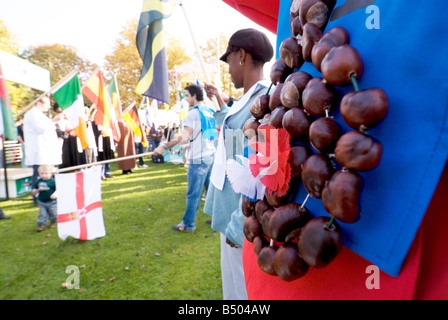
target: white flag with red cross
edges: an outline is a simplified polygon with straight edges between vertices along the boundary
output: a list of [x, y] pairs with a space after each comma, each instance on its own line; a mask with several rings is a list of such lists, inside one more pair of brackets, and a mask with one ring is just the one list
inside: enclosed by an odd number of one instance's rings
[[101, 203], [101, 166], [96, 166], [79, 172], [64, 174], [58, 174], [55, 176], [57, 193], [58, 231], [59, 237], [63, 240], [70, 236], [77, 239], [84, 240], [92, 240], [96, 238], [102, 237], [106, 234], [103, 217]]

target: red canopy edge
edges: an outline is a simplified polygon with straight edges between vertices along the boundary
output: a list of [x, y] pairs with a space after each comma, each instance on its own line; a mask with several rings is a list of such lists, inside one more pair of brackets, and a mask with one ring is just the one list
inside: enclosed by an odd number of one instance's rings
[[279, 6], [279, 0], [266, 1], [254, 0], [221, 0], [251, 20], [275, 34], [277, 33], [277, 25]]

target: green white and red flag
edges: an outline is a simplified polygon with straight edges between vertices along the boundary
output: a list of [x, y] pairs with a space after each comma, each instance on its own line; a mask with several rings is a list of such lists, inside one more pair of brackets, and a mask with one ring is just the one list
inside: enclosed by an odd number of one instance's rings
[[77, 74], [76, 74], [58, 90], [54, 93], [54, 97], [57, 103], [61, 108], [69, 123], [70, 128], [74, 129], [81, 142], [84, 149], [88, 147], [88, 143], [85, 116], [84, 99], [81, 90], [80, 81]]

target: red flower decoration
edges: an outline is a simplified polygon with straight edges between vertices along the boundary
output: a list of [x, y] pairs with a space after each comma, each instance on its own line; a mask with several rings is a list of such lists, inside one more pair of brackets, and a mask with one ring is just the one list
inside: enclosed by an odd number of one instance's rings
[[251, 172], [254, 177], [262, 176], [261, 181], [271, 195], [276, 192], [279, 197], [286, 195], [289, 188], [289, 183], [291, 179], [291, 168], [288, 160], [291, 148], [290, 145], [290, 134], [284, 128], [277, 129], [272, 126], [267, 126], [259, 129], [260, 135], [259, 140], [265, 140], [261, 142], [255, 141], [250, 142], [251, 146], [258, 154], [251, 154], [249, 159]]

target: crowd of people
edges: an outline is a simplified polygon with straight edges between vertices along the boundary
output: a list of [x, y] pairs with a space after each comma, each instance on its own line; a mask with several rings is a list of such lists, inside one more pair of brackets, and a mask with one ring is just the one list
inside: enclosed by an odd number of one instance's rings
[[[156, 128], [154, 123], [149, 127], [142, 124], [143, 134], [149, 143], [144, 145], [141, 137], [133, 132], [126, 121], [118, 121], [118, 126], [120, 133], [120, 141], [115, 141], [110, 127], [104, 131], [101, 126], [96, 124], [94, 120], [96, 108], [85, 105], [85, 113], [87, 137], [87, 145], [83, 146], [74, 129], [70, 127], [68, 120], [56, 102], [52, 107], [48, 96], [42, 96], [30, 110], [26, 112], [23, 119], [17, 121], [18, 138], [23, 150], [22, 167], [29, 167], [33, 169], [31, 182], [33, 202], [35, 206], [39, 206], [39, 216], [37, 220], [37, 231], [43, 231], [47, 226], [47, 221], [51, 221], [49, 227], [55, 227], [56, 207], [56, 192], [52, 192], [52, 197], [43, 196], [47, 191], [47, 184], [42, 181], [41, 171], [51, 167], [54, 173], [55, 168], [64, 169], [97, 162], [141, 154], [153, 151], [159, 146], [161, 142], [173, 140], [178, 135], [179, 129], [175, 122], [163, 127]], [[117, 167], [125, 175], [131, 174], [136, 167], [144, 168], [148, 167], [143, 157], [139, 157], [121, 160], [117, 160]], [[109, 162], [102, 165], [102, 180], [112, 178]], [[188, 153], [188, 145], [183, 147], [182, 152], [183, 156]], [[1, 212], [0, 219], [12, 218]], [[184, 164], [189, 165], [185, 158]], [[52, 188], [55, 188], [54, 181]]]

